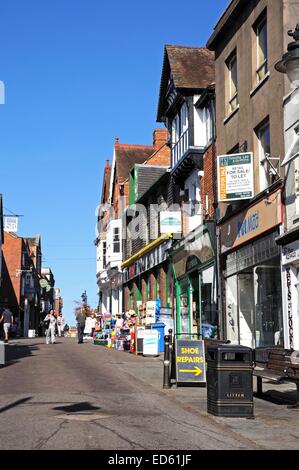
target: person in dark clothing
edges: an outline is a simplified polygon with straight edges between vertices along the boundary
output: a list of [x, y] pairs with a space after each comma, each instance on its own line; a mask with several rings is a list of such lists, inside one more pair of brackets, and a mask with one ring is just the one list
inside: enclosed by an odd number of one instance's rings
[[13, 320], [14, 320], [12, 312], [8, 309], [5, 309], [2, 314], [0, 320], [0, 324], [3, 320], [3, 326], [5, 338], [3, 342], [8, 343], [8, 338], [10, 329], [13, 324]]
[[85, 326], [86, 316], [83, 312], [81, 312], [77, 314], [76, 318], [77, 324], [78, 340], [78, 344], [83, 343], [83, 335]]

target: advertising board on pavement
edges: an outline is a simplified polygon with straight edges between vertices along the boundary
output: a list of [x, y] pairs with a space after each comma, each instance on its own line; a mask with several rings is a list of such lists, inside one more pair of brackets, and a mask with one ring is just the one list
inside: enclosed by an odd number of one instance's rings
[[201, 340], [182, 340], [178, 339], [175, 343], [175, 351], [176, 373], [176, 379], [177, 383], [205, 383], [206, 381], [205, 361], [204, 342]]

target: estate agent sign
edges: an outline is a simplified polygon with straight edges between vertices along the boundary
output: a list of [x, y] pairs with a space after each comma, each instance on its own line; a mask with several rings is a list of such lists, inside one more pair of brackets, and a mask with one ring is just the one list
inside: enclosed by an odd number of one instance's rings
[[219, 202], [227, 202], [236, 200], [251, 199], [254, 195], [253, 155], [254, 154], [250, 152], [248, 153], [235, 154], [218, 156], [218, 196]]

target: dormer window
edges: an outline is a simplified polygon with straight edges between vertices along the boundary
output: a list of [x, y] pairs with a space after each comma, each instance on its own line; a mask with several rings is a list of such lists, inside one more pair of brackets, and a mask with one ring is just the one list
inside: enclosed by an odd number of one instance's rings
[[175, 117], [172, 122], [172, 166], [173, 168], [182, 157], [188, 149], [189, 142], [188, 135], [188, 108], [185, 102]]

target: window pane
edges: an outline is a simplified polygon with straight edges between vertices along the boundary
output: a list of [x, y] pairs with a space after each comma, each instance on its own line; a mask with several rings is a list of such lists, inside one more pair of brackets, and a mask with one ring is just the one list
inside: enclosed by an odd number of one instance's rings
[[261, 129], [260, 134], [260, 139], [261, 145], [263, 152], [264, 156], [266, 154], [270, 154], [270, 130], [269, 125], [266, 125], [265, 127]]
[[235, 54], [227, 63], [227, 65], [229, 72], [229, 105], [230, 111], [232, 111], [237, 107], [238, 103], [238, 79], [237, 62], [237, 58]]
[[236, 58], [234, 58], [231, 64], [231, 99], [237, 92], [237, 63]]
[[258, 81], [260, 81], [265, 76], [268, 71], [267, 56], [268, 51], [267, 50], [267, 23], [265, 19], [257, 28], [256, 35], [257, 33], [257, 69]]

